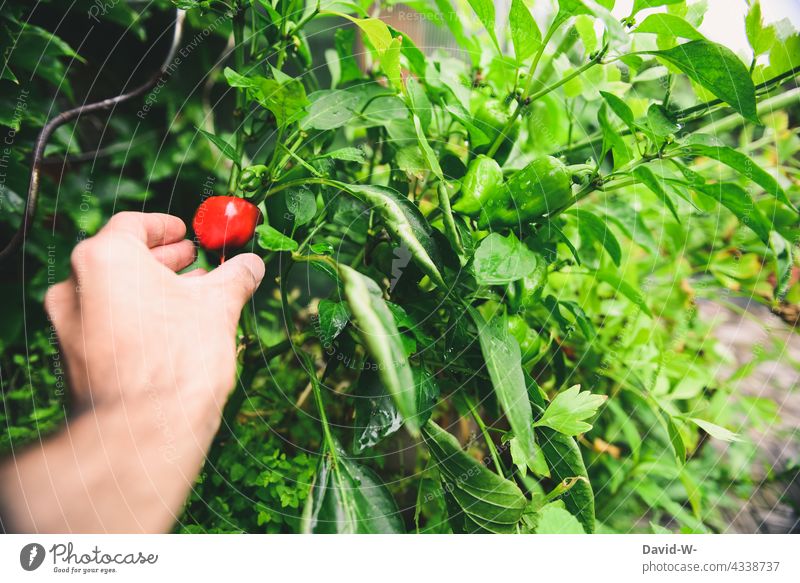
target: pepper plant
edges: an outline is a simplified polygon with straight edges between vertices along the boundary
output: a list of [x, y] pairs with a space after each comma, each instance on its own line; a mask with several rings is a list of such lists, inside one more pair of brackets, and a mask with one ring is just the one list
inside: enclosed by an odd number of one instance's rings
[[[698, 315], [696, 300], [741, 294], [783, 311], [800, 300], [797, 272], [798, 221], [797, 134], [786, 111], [797, 106], [800, 36], [785, 26], [764, 25], [758, 1], [751, 2], [745, 20], [752, 58], [748, 61], [700, 33], [705, 4], [670, 0], [635, 0], [630, 14], [613, 14], [615, 0], [512, 1], [507, 15], [492, 1], [341, 2], [289, 0], [178, 1], [197, 29], [225, 17], [233, 52], [216, 76], [224, 94], [194, 136], [217, 154], [214, 171], [226, 177], [214, 195], [244, 197], [264, 215], [248, 247], [262, 254], [270, 274], [241, 321], [240, 375], [206, 468], [182, 520], [183, 531], [257, 530], [277, 520], [281, 530], [312, 532], [594, 533], [642, 530], [723, 531], [728, 488], [746, 498], [750, 483], [725, 465], [753, 455], [741, 428], [774, 421], [774, 402], [740, 395], [716, 373], [729, 360]], [[413, 42], [422, 27], [399, 31], [385, 15], [411, 9], [411, 21], [447, 32], [454, 44], [438, 49]], [[211, 265], [233, 251], [217, 240], [199, 260]], [[780, 346], [761, 346], [757, 360], [780, 356]], [[256, 453], [260, 439], [275, 444], [275, 455]]]

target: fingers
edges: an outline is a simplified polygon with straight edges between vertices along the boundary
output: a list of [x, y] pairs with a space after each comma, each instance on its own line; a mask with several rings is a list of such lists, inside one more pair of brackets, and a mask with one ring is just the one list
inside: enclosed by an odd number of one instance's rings
[[228, 260], [205, 277], [204, 283], [218, 286], [222, 288], [230, 315], [236, 320], [245, 304], [250, 298], [258, 287], [265, 274], [265, 268], [263, 260], [257, 255], [250, 253], [243, 253]]
[[180, 274], [180, 277], [185, 278], [192, 278], [204, 275], [208, 273], [204, 268], [197, 268], [190, 271]]
[[75, 289], [76, 284], [74, 278], [70, 278], [51, 287], [47, 290], [44, 301], [44, 307], [53, 324], [57, 331], [70, 321], [75, 317], [75, 311], [78, 306]]
[[167, 245], [181, 241], [186, 236], [186, 226], [182, 220], [177, 217], [161, 213], [121, 212], [114, 215], [100, 233], [127, 233], [142, 241], [150, 248], [163, 245]]
[[155, 247], [151, 249], [151, 254], [161, 263], [170, 269], [177, 272], [187, 267], [193, 263], [196, 256], [194, 244], [189, 240], [185, 239], [174, 243]]

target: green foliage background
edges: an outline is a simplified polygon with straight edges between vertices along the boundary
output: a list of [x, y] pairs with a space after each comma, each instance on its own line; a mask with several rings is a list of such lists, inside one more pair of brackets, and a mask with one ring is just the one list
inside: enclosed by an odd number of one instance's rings
[[[637, 0], [626, 19], [610, 16], [613, 1], [510, 2], [509, 28], [491, 1], [406, 2], [410, 22], [456, 40], [443, 50], [422, 46], [377, 18], [371, 2], [227, 1], [175, 2], [189, 14], [174, 68], [143, 98], [59, 129], [48, 146], [40, 208], [22, 260], [2, 266], [0, 452], [9, 453], [56, 430], [69, 412], [63, 365], [40, 302], [47, 287], [67, 275], [71, 248], [121, 209], [173, 212], [188, 222], [203, 197], [231, 192], [253, 198], [268, 216], [252, 244], [268, 264], [268, 277], [241, 322], [241, 372], [218, 436], [176, 532], [551, 532], [726, 531], [728, 511], [749, 498], [764, 463], [745, 430], [777, 423], [778, 402], [737, 393], [735, 386], [760, 362], [776, 360], [798, 369], [779, 342], [756, 346], [751, 363], [734, 362], [698, 314], [697, 301], [751, 299], [789, 318], [800, 302], [796, 252], [800, 240], [796, 77], [800, 38], [786, 23], [764, 26], [758, 2], [751, 2], [745, 26], [754, 56], [749, 63], [700, 34], [705, 2]], [[46, 119], [65, 108], [117, 94], [156, 71], [170, 43], [173, 3], [99, 4], [81, 0], [75, 4], [7, 2], [2, 12], [4, 63], [0, 86], [0, 122], [5, 133], [0, 233], [5, 242], [21, 220], [33, 141]], [[480, 152], [495, 157], [507, 177], [542, 155], [555, 155], [574, 173], [573, 200], [547, 216], [523, 217], [515, 227], [485, 229], [472, 217], [451, 210], [468, 165]], [[506, 112], [495, 126], [480, 110], [491, 99]], [[383, 2], [381, 15], [398, 26], [395, 2]], [[197, 264], [212, 267], [218, 258], [201, 254]], [[734, 367], [733, 376], [721, 381], [720, 366]], [[511, 203], [522, 206], [531, 192], [520, 192]]]

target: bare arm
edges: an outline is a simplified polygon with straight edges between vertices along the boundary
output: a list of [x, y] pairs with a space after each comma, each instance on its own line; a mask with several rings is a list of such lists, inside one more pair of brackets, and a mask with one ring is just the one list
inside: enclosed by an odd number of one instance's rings
[[209, 274], [199, 271], [179, 276], [175, 272], [192, 263], [194, 251], [181, 220], [167, 215], [124, 213], [115, 216], [97, 236], [78, 245], [72, 257], [73, 271], [69, 280], [50, 288], [45, 307], [53, 320], [66, 361], [76, 414], [60, 433], [0, 463], [0, 509], [5, 530], [12, 532], [165, 532], [173, 524], [199, 470], [219, 423], [221, 409], [235, 381], [235, 331], [240, 311], [263, 277], [263, 263], [256, 255], [241, 254]]

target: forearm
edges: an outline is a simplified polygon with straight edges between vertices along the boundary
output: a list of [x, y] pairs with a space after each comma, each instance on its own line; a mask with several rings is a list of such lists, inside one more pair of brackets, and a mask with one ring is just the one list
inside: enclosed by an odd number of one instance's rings
[[219, 404], [211, 400], [167, 398], [155, 393], [143, 402], [134, 403], [122, 401], [89, 411], [73, 419], [56, 435], [0, 464], [0, 508], [5, 529], [10, 532], [166, 532], [175, 521], [203, 462], [206, 453], [219, 424]]

